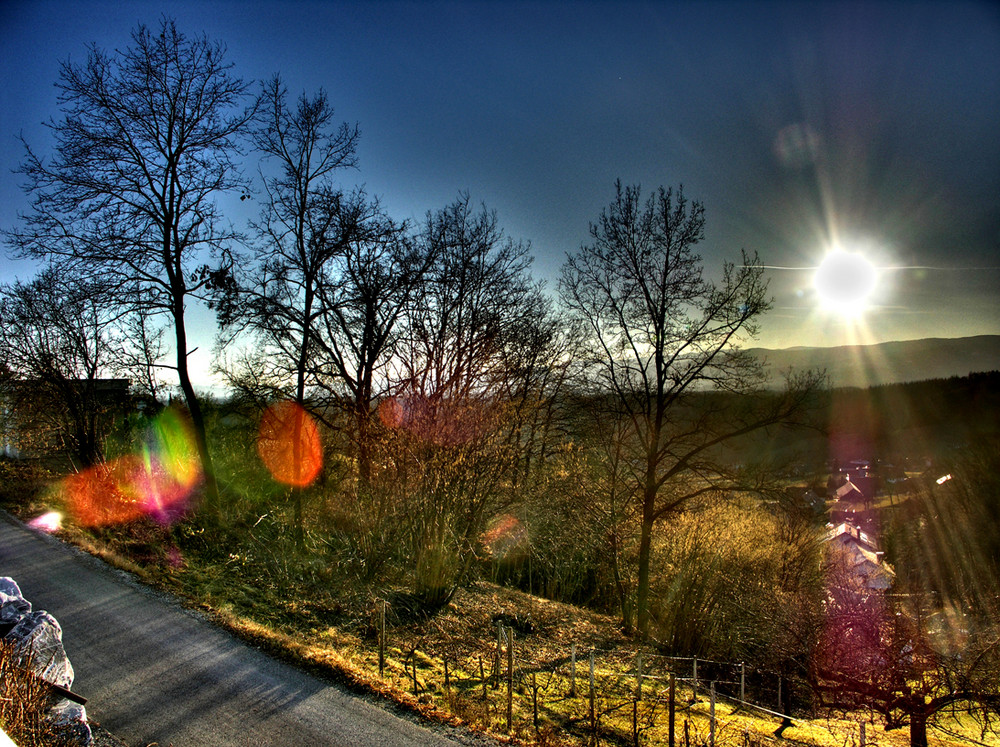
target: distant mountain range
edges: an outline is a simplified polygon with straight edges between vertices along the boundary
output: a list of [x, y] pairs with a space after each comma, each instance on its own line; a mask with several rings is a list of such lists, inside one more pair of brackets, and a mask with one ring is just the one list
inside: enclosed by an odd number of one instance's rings
[[773, 386], [780, 386], [782, 373], [789, 370], [826, 369], [832, 387], [862, 387], [963, 376], [976, 372], [1000, 370], [1000, 335], [985, 335], [963, 338], [935, 338], [874, 344], [822, 348], [802, 347], [783, 349], [752, 348], [747, 351], [769, 362]]

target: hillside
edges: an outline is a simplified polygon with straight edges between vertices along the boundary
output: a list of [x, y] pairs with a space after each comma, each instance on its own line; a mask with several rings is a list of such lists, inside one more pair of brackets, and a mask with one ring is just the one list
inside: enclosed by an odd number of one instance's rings
[[748, 351], [769, 362], [773, 385], [780, 385], [782, 371], [814, 368], [825, 369], [830, 377], [831, 387], [862, 387], [964, 376], [974, 372], [1000, 370], [1000, 335], [985, 335], [972, 337], [946, 339], [935, 338], [874, 344], [823, 348], [801, 347], [782, 349], [755, 348]]

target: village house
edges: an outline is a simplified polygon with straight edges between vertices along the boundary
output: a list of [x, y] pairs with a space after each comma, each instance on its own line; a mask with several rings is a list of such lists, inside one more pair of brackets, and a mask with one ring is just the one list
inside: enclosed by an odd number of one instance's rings
[[829, 548], [843, 558], [849, 573], [867, 589], [883, 591], [891, 587], [894, 581], [895, 573], [891, 566], [884, 562], [884, 553], [879, 550], [877, 541], [870, 533], [845, 522], [838, 525], [830, 527], [825, 541], [829, 543]]

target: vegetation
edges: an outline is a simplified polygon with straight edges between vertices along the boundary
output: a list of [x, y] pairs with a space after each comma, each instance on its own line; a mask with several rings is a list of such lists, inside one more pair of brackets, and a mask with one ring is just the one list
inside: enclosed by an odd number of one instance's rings
[[0, 639], [0, 729], [20, 747], [38, 747], [61, 743], [60, 729], [46, 717], [47, 710], [52, 703], [51, 692], [41, 679], [31, 674], [15, 644]]

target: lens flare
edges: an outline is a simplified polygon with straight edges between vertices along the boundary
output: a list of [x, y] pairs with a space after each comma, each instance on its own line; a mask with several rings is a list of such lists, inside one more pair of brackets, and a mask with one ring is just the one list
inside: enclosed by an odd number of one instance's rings
[[315, 422], [303, 408], [294, 402], [282, 402], [268, 408], [261, 418], [257, 446], [259, 456], [276, 481], [296, 487], [304, 487], [312, 483], [322, 467], [322, 450], [318, 429]]
[[201, 470], [194, 433], [190, 423], [181, 411], [171, 409], [163, 412], [153, 423], [152, 432], [153, 453], [149, 454], [150, 462], [154, 460], [160, 465], [169, 481], [182, 491], [189, 492], [201, 478]]
[[509, 514], [503, 514], [492, 521], [490, 526], [480, 537], [480, 541], [491, 556], [499, 560], [508, 560], [520, 555], [526, 551], [528, 539], [527, 529], [517, 518]]
[[48, 533], [55, 533], [61, 529], [62, 516], [59, 512], [51, 511], [37, 517], [28, 522], [29, 526], [40, 531]]
[[139, 454], [129, 454], [89, 468], [64, 480], [60, 488], [69, 511], [78, 523], [92, 527], [128, 522], [147, 516], [165, 524], [175, 521], [186, 512], [188, 500], [202, 477], [192, 428], [181, 411], [169, 408], [156, 418], [149, 429], [147, 443]]
[[389, 397], [379, 405], [378, 414], [383, 425], [390, 429], [405, 431], [411, 435], [438, 446], [453, 447], [465, 445], [482, 437], [489, 429], [491, 420], [495, 415], [486, 404], [470, 399], [458, 401], [442, 399], [436, 400], [422, 396]]
[[77, 522], [85, 526], [96, 527], [132, 521], [144, 515], [143, 499], [140, 491], [136, 489], [137, 478], [144, 470], [144, 460], [136, 455], [128, 455], [103, 464], [95, 465], [66, 479], [62, 485], [69, 510]]

